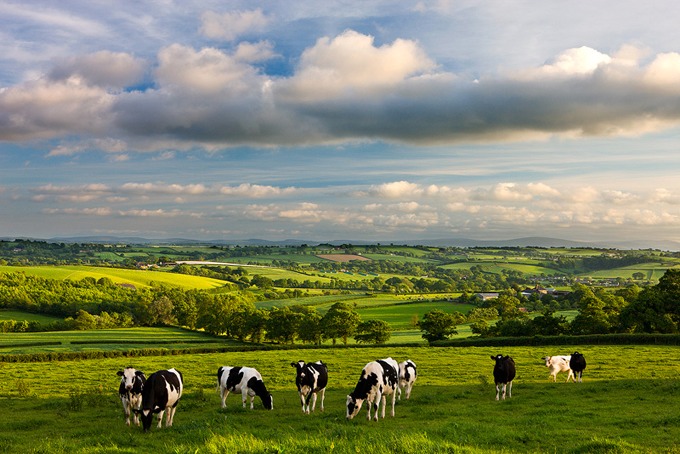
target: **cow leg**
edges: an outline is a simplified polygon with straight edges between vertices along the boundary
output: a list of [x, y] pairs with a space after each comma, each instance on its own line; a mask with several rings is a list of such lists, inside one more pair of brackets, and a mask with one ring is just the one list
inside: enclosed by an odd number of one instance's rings
[[386, 396], [384, 393], [381, 398], [381, 402], [382, 408], [381, 416], [384, 420], [385, 417], [386, 407]]
[[399, 402], [401, 399], [402, 390], [402, 386], [400, 384], [397, 388], [396, 393], [397, 391], [398, 397]]
[[123, 401], [123, 407], [126, 421], [126, 425], [130, 426], [130, 406], [127, 401]]
[[507, 385], [508, 384], [504, 383], [502, 385], [502, 400], [504, 400], [506, 399], [506, 395]]
[[[311, 397], [311, 411], [314, 412], [315, 410], [317, 399], [317, 394], [316, 392], [312, 392]], [[308, 414], [309, 412], [309, 404], [308, 406]]]
[[568, 383], [570, 379], [571, 378], [574, 383], [575, 381], [574, 375], [572, 370], [569, 370], [566, 382]]
[[512, 382], [511, 380], [508, 384], [508, 397], [511, 398], [512, 396]]
[[305, 413], [306, 413], [306, 399], [302, 392], [299, 392], [300, 401], [301, 401], [302, 412]]
[[324, 412], [324, 406], [325, 392], [325, 388], [324, 388], [320, 390], [321, 396], [321, 403], [320, 408], [321, 412]]
[[167, 410], [166, 425], [166, 427], [171, 427], [173, 424], [174, 415], [176, 408], [177, 407], [172, 407]]
[[395, 415], [395, 410], [396, 396], [396, 392], [393, 392], [392, 395], [392, 399], [391, 416], [394, 417]]
[[408, 383], [406, 386], [406, 399], [409, 400], [410, 398], [411, 390], [413, 385], [412, 383]]
[[162, 428], [162, 422], [165, 411], [166, 410], [161, 410], [158, 414], [158, 419], [157, 428]]
[[223, 388], [221, 392], [221, 408], [226, 408], [226, 399], [229, 394], [229, 390], [227, 388]]
[[254, 401], [256, 396], [254, 395], [250, 397], [250, 409], [253, 410], [254, 408]]
[[499, 399], [500, 388], [500, 384], [498, 383], [496, 383], [496, 393], [495, 400], [498, 401]]

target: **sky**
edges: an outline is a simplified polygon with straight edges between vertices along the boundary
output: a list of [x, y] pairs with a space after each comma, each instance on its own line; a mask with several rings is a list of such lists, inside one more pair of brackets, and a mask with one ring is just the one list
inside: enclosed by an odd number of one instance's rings
[[517, 0], [283, 1], [103, 0], [0, 0], [0, 237], [50, 238], [95, 235], [235, 241], [241, 239], [396, 242], [448, 238], [495, 240], [540, 236], [582, 241], [631, 241], [651, 247], [666, 241], [680, 241], [680, 3], [673, 0], [579, 0], [560, 2]]

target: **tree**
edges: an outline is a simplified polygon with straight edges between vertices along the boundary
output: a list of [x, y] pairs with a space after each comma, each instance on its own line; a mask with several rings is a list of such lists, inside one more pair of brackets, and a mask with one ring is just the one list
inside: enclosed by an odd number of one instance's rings
[[325, 338], [331, 338], [334, 345], [337, 338], [341, 339], [346, 346], [349, 337], [355, 333], [357, 327], [361, 321], [360, 315], [345, 303], [339, 302], [332, 305], [322, 319], [321, 324]]
[[446, 339], [452, 335], [457, 334], [456, 327], [457, 321], [460, 318], [455, 315], [436, 309], [424, 314], [423, 318], [419, 323], [419, 328], [424, 332], [421, 336], [430, 343], [438, 340], [442, 340]]
[[364, 343], [385, 344], [390, 339], [392, 330], [389, 324], [382, 320], [368, 320], [359, 324], [357, 328], [357, 333], [354, 337], [358, 343]]

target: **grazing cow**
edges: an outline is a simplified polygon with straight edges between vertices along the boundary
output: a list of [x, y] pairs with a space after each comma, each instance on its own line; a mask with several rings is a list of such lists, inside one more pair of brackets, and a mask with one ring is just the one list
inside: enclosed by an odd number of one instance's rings
[[554, 383], [556, 381], [556, 377], [559, 372], [568, 372], [568, 374], [566, 382], [569, 382], [570, 377], [574, 381], [574, 376], [570, 365], [571, 355], [565, 356], [547, 356], [542, 358], [545, 362], [546, 367], [548, 367], [552, 378]]
[[402, 392], [402, 388], [405, 389], [406, 397], [407, 400], [410, 399], [411, 390], [414, 383], [417, 377], [417, 372], [416, 365], [412, 360], [407, 360], [399, 364], [399, 377], [398, 398], [400, 401]]
[[134, 425], [140, 425], [138, 414], [133, 410], [140, 410], [142, 402], [142, 391], [146, 378], [143, 372], [137, 370], [131, 367], [127, 367], [123, 370], [118, 370], [117, 375], [121, 377], [119, 389], [119, 395], [124, 411], [127, 426], [130, 426], [130, 417], [132, 413]]
[[495, 361], [495, 364], [493, 372], [496, 389], [496, 400], [499, 400], [500, 391], [502, 385], [502, 399], [505, 400], [506, 396], [506, 387], [507, 391], [508, 397], [512, 397], [512, 383], [516, 374], [515, 364], [513, 359], [509, 356], [498, 355], [494, 356], [492, 354], [491, 359]]
[[382, 418], [385, 418], [386, 396], [392, 394], [392, 403], [391, 416], [394, 417], [395, 413], [394, 409], [398, 384], [399, 365], [394, 359], [390, 358], [369, 362], [363, 369], [359, 380], [353, 392], [347, 396], [347, 419], [352, 419], [359, 412], [364, 401], [367, 401], [367, 419], [371, 421], [371, 406], [375, 405], [374, 421], [378, 421], [378, 411], [382, 402]]
[[181, 372], [173, 368], [166, 370], [160, 370], [150, 375], [146, 381], [142, 391], [142, 401], [141, 412], [142, 425], [145, 432], [149, 430], [151, 426], [154, 414], [158, 414], [158, 422], [157, 427], [161, 429], [164, 412], [167, 410], [166, 427], [172, 426], [176, 407], [179, 401], [183, 391], [183, 378]]
[[254, 400], [255, 396], [259, 396], [265, 408], [269, 410], [273, 410], [273, 397], [267, 390], [260, 374], [256, 369], [248, 367], [233, 367], [223, 366], [218, 369], [217, 376], [222, 408], [226, 408], [226, 399], [230, 392], [241, 392], [242, 398], [243, 408], [246, 408], [247, 396], [251, 397], [250, 404], [250, 408], [254, 409]]
[[578, 352], [574, 352], [571, 356], [570, 363], [570, 367], [578, 381], [580, 384], [582, 381], [582, 374], [586, 367], [586, 362], [585, 358], [582, 354]]
[[296, 378], [296, 384], [299, 394], [302, 406], [303, 413], [310, 414], [310, 400], [311, 402], [311, 411], [314, 412], [317, 399], [317, 394], [320, 393], [321, 397], [321, 411], [324, 412], [324, 406], [325, 390], [328, 380], [327, 366], [320, 361], [312, 363], [306, 363], [303, 361], [298, 361], [297, 363], [293, 362], [291, 366], [296, 368], [297, 373]]

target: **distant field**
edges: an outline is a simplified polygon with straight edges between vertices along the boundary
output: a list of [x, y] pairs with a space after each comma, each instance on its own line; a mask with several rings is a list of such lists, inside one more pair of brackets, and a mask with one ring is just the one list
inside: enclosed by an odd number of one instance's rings
[[[43, 323], [51, 323], [57, 321], [64, 320], [59, 317], [41, 314], [37, 314], [20, 311], [0, 309], [0, 320], [10, 320], [23, 321]], [[1, 337], [0, 340], [1, 343]]]
[[116, 268], [81, 266], [0, 266], [0, 273], [19, 272], [48, 279], [54, 279], [63, 280], [67, 279], [76, 281], [87, 277], [91, 277], [97, 280], [101, 278], [109, 278], [115, 283], [125, 283], [135, 285], [135, 287], [150, 287], [152, 282], [162, 283], [171, 286], [192, 289], [213, 289], [223, 287], [226, 281], [198, 276], [192, 276], [160, 271], [144, 270], [135, 270]]
[[[218, 347], [228, 345], [244, 345], [239, 342], [208, 335], [204, 333], [174, 328], [126, 328], [102, 330], [74, 331], [30, 333], [3, 333], [0, 337], [0, 353], [7, 354], [35, 353], [40, 352], [83, 351], [100, 350], [127, 350], [145, 348], [158, 348], [165, 349], [214, 346]], [[50, 345], [38, 345], [42, 343], [50, 343]]]
[[365, 257], [361, 255], [345, 254], [322, 254], [317, 257], [327, 260], [343, 263], [353, 261], [370, 261], [370, 259]]

